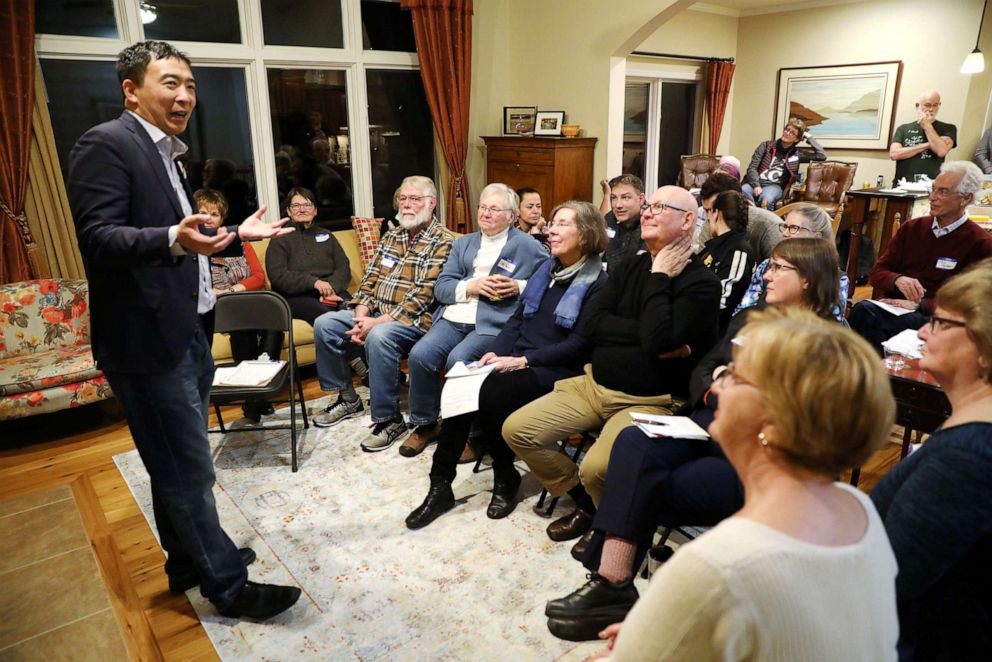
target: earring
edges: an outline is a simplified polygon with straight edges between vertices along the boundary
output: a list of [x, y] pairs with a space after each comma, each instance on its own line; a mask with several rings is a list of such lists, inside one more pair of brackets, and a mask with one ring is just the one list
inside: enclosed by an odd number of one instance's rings
[[759, 442], [763, 447], [767, 447], [769, 444], [768, 440], [764, 432], [759, 432], [758, 438]]

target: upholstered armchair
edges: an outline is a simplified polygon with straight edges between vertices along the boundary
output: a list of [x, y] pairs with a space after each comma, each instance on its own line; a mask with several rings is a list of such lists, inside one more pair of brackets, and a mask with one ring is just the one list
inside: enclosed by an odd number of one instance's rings
[[851, 187], [854, 181], [858, 164], [838, 161], [813, 162], [808, 167], [804, 185], [788, 203], [805, 202], [812, 203], [824, 209], [832, 217], [835, 234], [842, 216], [846, 191]]
[[699, 188], [709, 177], [719, 164], [720, 155], [698, 154], [681, 156], [681, 167], [679, 175], [679, 185], [687, 189]]

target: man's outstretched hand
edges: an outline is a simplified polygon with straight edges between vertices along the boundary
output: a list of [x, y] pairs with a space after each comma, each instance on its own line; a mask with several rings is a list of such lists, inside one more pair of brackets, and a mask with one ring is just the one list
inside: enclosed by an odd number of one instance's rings
[[210, 221], [210, 216], [205, 214], [193, 214], [182, 219], [179, 224], [176, 241], [186, 252], [207, 255], [211, 255], [225, 249], [234, 239], [234, 234], [222, 230], [214, 235], [207, 235], [199, 230], [199, 226]]
[[[289, 228], [283, 227], [288, 220], [287, 216], [273, 223], [266, 223], [262, 218], [267, 206], [263, 204], [238, 227], [238, 235], [242, 240], [250, 241], [282, 236], [294, 231], [294, 228]], [[222, 227], [220, 232], [226, 232]]]

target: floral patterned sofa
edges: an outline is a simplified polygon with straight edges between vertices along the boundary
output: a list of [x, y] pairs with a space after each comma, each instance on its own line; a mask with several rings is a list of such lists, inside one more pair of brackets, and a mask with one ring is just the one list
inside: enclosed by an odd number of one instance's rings
[[10, 420], [82, 405], [111, 397], [112, 392], [103, 374], [96, 368], [90, 349], [90, 320], [88, 308], [88, 285], [86, 280], [43, 279], [0, 285], [0, 420]]

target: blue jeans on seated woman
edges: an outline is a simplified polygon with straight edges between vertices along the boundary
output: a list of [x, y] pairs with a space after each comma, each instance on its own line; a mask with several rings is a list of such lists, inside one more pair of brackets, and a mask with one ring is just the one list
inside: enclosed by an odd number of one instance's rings
[[783, 197], [783, 190], [781, 186], [773, 184], [769, 184], [760, 186], [761, 192], [755, 200], [754, 189], [750, 184], [742, 184], [742, 194], [750, 201], [769, 210], [774, 210], [776, 203]]

